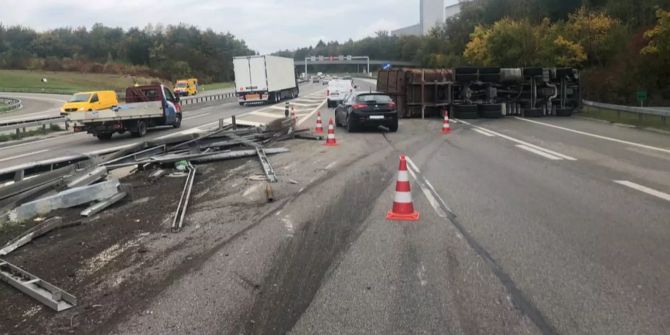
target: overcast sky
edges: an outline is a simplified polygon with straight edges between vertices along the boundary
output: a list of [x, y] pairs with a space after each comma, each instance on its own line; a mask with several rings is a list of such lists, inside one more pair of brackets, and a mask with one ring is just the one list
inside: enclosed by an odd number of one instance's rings
[[[343, 0], [333, 1], [311, 0], [106, 0], [1, 0], [0, 23], [6, 26], [18, 24], [31, 27], [40, 31], [67, 26], [73, 27], [84, 26], [89, 27], [96, 22], [115, 27], [143, 27], [150, 23], [175, 24], [184, 23], [194, 25], [203, 29], [210, 28], [218, 32], [229, 32], [246, 41], [251, 48], [262, 53], [313, 45], [320, 39], [344, 41], [350, 38], [357, 39], [372, 35], [378, 30], [390, 30], [418, 23], [419, 19], [419, 0]], [[458, 0], [446, 0], [447, 3], [454, 3]]]

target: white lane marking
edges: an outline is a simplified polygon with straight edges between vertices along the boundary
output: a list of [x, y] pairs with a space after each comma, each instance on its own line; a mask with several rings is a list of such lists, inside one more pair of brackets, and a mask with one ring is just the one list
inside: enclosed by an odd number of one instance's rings
[[614, 182], [621, 185], [628, 187], [647, 194], [654, 196], [667, 201], [670, 201], [670, 194], [666, 193], [641, 185], [634, 183], [630, 181], [622, 180], [615, 180]]
[[568, 160], [572, 161], [576, 161], [577, 159], [573, 157], [569, 156], [538, 146], [503, 134], [492, 130], [477, 126], [462, 120], [458, 121], [462, 123], [470, 126], [476, 129], [482, 130], [488, 132], [497, 136], [519, 144], [525, 145], [525, 146], [533, 148], [537, 150], [543, 151], [551, 155], [559, 157]]
[[426, 273], [426, 271], [425, 267], [423, 263], [420, 263], [420, 265], [417, 269], [417, 276], [421, 285], [422, 286], [426, 286], [427, 283], [425, 271]]
[[562, 160], [562, 158], [558, 157], [536, 149], [525, 145], [518, 144], [516, 147], [541, 156], [551, 160]]
[[46, 149], [38, 151], [32, 152], [31, 152], [23, 154], [0, 159], [0, 162], [13, 160], [16, 159], [20, 158], [34, 155], [48, 151], [47, 149]]
[[334, 161], [332, 162], [325, 167], [326, 170], [329, 170], [337, 165], [338, 161]]
[[528, 122], [562, 130], [582, 135], [619, 143], [638, 147], [662, 152], [666, 153], [670, 153], [670, 149], [666, 149], [637, 143], [613, 138], [581, 131], [576, 130], [564, 127], [554, 125], [542, 122], [516, 117], [516, 119]]
[[412, 177], [417, 183], [422, 192], [429, 202], [438, 216], [442, 218], [446, 218], [447, 216], [440, 206], [437, 199], [433, 195], [423, 184], [417, 177], [414, 171], [414, 168], [411, 167], [412, 163], [408, 171]]
[[276, 118], [284, 118], [285, 116], [282, 112], [281, 116], [280, 114], [269, 113], [267, 112], [257, 111], [250, 114], [263, 117]]
[[290, 219], [287, 217], [285, 217], [281, 219], [284, 223], [285, 227], [286, 228], [288, 232], [288, 236], [293, 237], [295, 231], [294, 226]]
[[307, 115], [305, 116], [297, 122], [297, 126], [300, 126], [325, 105], [327, 100], [324, 99], [314, 110]]
[[413, 161], [412, 159], [407, 156], [405, 157], [407, 162], [410, 166], [412, 168], [418, 173], [420, 174], [421, 172], [419, 168], [417, 166]]
[[489, 132], [478, 129], [474, 129], [474, 131], [481, 134], [482, 135], [489, 137], [495, 137], [495, 135], [490, 133]]
[[206, 113], [198, 115], [185, 118], [182, 120], [184, 121], [188, 120], [193, 119], [204, 117], [210, 115], [210, 113]]
[[[438, 214], [438, 216], [442, 216], [439, 214], [445, 212], [441, 209], [445, 207], [447, 211], [452, 212], [452, 211], [433, 186], [428, 179], [421, 175], [421, 172], [410, 157], [406, 156], [406, 159], [409, 165], [409, 169], [408, 170], [414, 179], [418, 182], [420, 187], [425, 194], [423, 183], [432, 191], [431, 197], [440, 203], [435, 205], [431, 204]], [[421, 179], [417, 179], [416, 174], [420, 175]], [[430, 203], [430, 197], [428, 197]], [[439, 206], [441, 203], [442, 207]], [[445, 215], [446, 218], [446, 212]]]

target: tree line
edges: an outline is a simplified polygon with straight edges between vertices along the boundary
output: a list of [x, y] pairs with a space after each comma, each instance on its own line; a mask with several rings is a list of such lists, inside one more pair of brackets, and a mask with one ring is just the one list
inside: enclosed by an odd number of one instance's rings
[[15, 69], [88, 72], [156, 76], [173, 81], [178, 78], [194, 76], [205, 82], [233, 81], [232, 57], [255, 54], [243, 41], [228, 33], [224, 34], [185, 25], [154, 26], [150, 25], [142, 29], [138, 28], [123, 29], [107, 27], [101, 24], [95, 24], [89, 29], [84, 27], [74, 28], [62, 28], [41, 32], [22, 26], [5, 27], [0, 22], [0, 68]]
[[375, 37], [341, 43], [320, 41], [317, 45], [291, 51], [286, 50], [276, 53], [300, 60], [310, 56], [327, 55], [368, 55], [373, 58], [409, 61], [414, 61], [425, 67], [492, 66], [507, 67], [575, 67], [582, 70], [582, 81], [586, 98], [617, 103], [635, 103], [635, 91], [647, 90], [653, 103], [670, 103], [670, 0], [470, 0], [461, 3], [461, 12], [434, 29], [426, 36], [419, 37], [411, 36], [395, 37], [384, 31], [378, 32]]

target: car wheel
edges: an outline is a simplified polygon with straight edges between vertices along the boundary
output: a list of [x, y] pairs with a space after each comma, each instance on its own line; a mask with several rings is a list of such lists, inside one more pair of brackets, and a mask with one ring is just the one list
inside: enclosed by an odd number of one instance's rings
[[349, 133], [354, 132], [355, 128], [355, 125], [352, 119], [348, 117], [347, 119], [346, 128]]
[[390, 132], [397, 132], [399, 124], [399, 121], [396, 119], [393, 124], [389, 127]]
[[179, 113], [176, 115], [176, 119], [173, 125], [174, 128], [177, 129], [181, 127], [182, 117], [181, 113]]

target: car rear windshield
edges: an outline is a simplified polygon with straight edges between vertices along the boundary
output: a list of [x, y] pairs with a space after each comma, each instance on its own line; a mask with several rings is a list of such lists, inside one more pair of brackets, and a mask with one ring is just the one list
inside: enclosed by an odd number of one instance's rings
[[91, 95], [89, 94], [75, 94], [67, 101], [70, 102], [88, 102], [90, 98]]
[[366, 103], [387, 104], [392, 102], [392, 100], [389, 96], [385, 95], [371, 94], [366, 94], [364, 95], [359, 95], [357, 98], [357, 102]]

